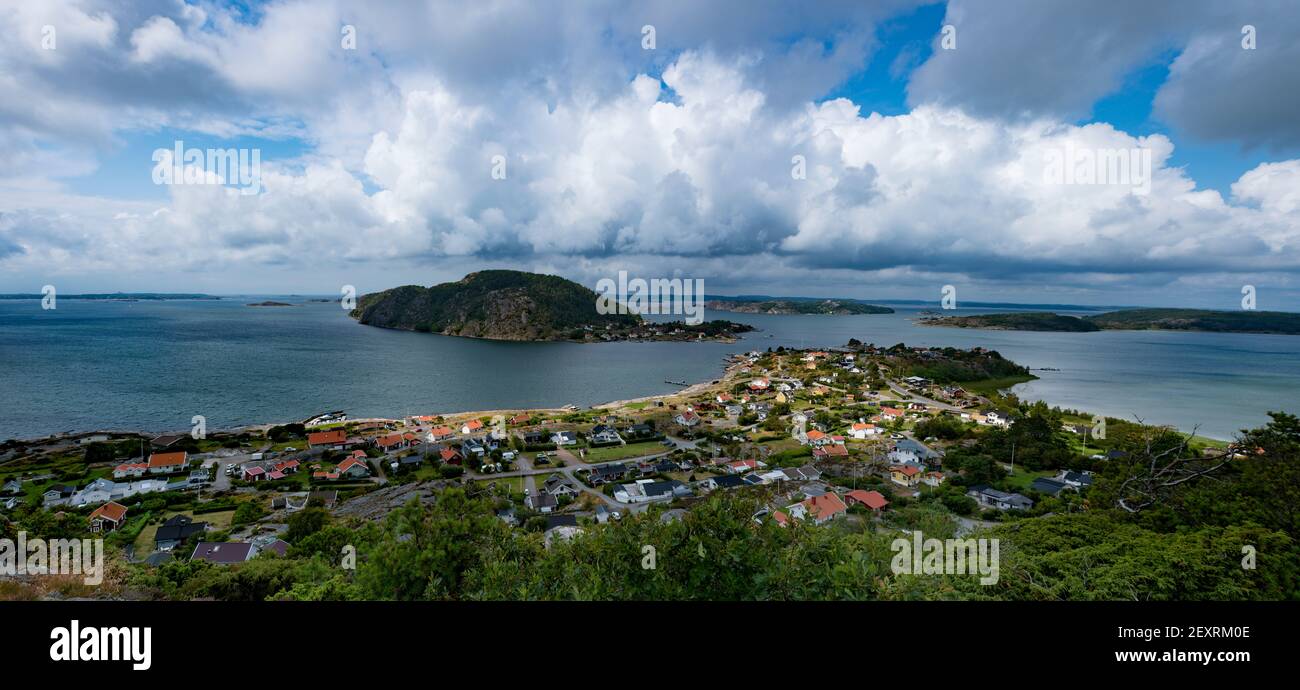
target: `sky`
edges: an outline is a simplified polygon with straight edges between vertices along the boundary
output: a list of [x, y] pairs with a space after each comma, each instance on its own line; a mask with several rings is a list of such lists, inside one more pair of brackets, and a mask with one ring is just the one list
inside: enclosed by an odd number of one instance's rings
[[[937, 300], [949, 285], [963, 301], [1241, 308], [1243, 287], [1253, 287], [1258, 309], [1300, 310], [1300, 14], [1291, 2], [965, 0], [790, 3], [758, 0], [383, 2], [352, 1], [0, 0], [0, 292], [206, 292], [216, 294], [339, 294], [345, 285], [364, 293], [404, 284], [435, 284], [487, 267], [559, 274], [592, 287], [604, 277], [701, 278], [709, 293]], [[210, 149], [243, 152], [249, 176], [213, 169]]]

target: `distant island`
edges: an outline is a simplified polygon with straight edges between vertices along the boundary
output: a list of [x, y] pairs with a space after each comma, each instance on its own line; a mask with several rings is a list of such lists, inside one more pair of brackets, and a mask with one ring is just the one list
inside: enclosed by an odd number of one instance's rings
[[[63, 294], [59, 293], [56, 298], [64, 300], [121, 301], [155, 301], [178, 300], [221, 300], [221, 297], [197, 293], [193, 294], [185, 293], [103, 293]], [[0, 300], [38, 300], [43, 299], [44, 295], [39, 293], [18, 293], [16, 294], [0, 294]]]
[[245, 306], [251, 307], [291, 307], [296, 305], [288, 303], [272, 301], [265, 301], [257, 303], [250, 303]]
[[1162, 308], [1123, 310], [1082, 317], [1063, 315], [1050, 312], [1024, 312], [958, 316], [938, 316], [917, 320], [921, 325], [999, 330], [1074, 332], [1092, 332], [1104, 330], [1170, 330], [1278, 334], [1300, 334], [1300, 314], [1287, 312], [1257, 311], [1226, 311]]
[[426, 287], [409, 285], [361, 296], [350, 315], [362, 324], [385, 328], [497, 340], [594, 342], [624, 340], [735, 340], [737, 334], [753, 330], [751, 326], [722, 320], [693, 324], [683, 322], [646, 322], [637, 314], [600, 314], [597, 309], [598, 293], [562, 277], [507, 270], [489, 270], [472, 273], [459, 281]]
[[847, 300], [832, 299], [816, 300], [812, 299], [806, 300], [759, 300], [755, 301], [737, 299], [733, 300], [712, 300], [706, 303], [707, 308], [716, 310], [743, 313], [778, 314], [854, 315], [859, 314], [882, 314], [895, 313], [891, 308]]

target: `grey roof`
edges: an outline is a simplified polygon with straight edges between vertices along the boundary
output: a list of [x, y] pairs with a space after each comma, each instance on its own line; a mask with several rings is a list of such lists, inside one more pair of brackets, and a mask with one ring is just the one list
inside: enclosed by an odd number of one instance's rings
[[200, 542], [196, 547], [191, 560], [206, 560], [210, 562], [224, 564], [244, 562], [253, 555], [253, 547], [251, 543], [236, 542], [230, 543]]
[[1031, 484], [1030, 488], [1036, 491], [1050, 495], [1055, 496], [1068, 487], [1065, 483], [1054, 479], [1046, 478], [1036, 478]]

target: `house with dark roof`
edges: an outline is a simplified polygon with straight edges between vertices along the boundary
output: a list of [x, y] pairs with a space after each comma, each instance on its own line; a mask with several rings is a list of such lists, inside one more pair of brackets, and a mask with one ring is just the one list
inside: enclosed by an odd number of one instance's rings
[[1092, 486], [1093, 478], [1090, 473], [1083, 473], [1067, 470], [1063, 470], [1058, 473], [1055, 479], [1068, 485], [1074, 488], [1079, 489]]
[[1051, 496], [1056, 496], [1070, 487], [1064, 482], [1049, 478], [1041, 477], [1033, 480], [1030, 485], [1030, 489]]
[[190, 560], [202, 560], [219, 564], [229, 564], [245, 562], [255, 554], [255, 549], [251, 543], [235, 542], [200, 542], [195, 548]]
[[1018, 493], [1008, 493], [993, 489], [985, 485], [971, 486], [967, 492], [968, 496], [975, 498], [981, 506], [993, 508], [1000, 510], [1010, 510], [1014, 509], [1027, 510], [1032, 508], [1034, 504], [1032, 500]]
[[206, 532], [208, 526], [206, 522], [193, 522], [191, 517], [178, 514], [170, 518], [159, 527], [155, 535], [155, 548], [159, 551], [169, 551], [182, 544], [193, 535]]
[[732, 474], [728, 474], [707, 478], [698, 483], [706, 490], [729, 489], [744, 486], [745, 482], [741, 476]]
[[592, 467], [589, 475], [591, 483], [595, 485], [603, 484], [623, 478], [629, 470], [628, 466], [623, 463], [607, 463]]
[[578, 491], [566, 482], [562, 476], [558, 474], [554, 474], [549, 476], [544, 482], [542, 490], [546, 493], [557, 498], [561, 496], [576, 496]]
[[558, 505], [558, 501], [555, 496], [548, 493], [540, 492], [528, 495], [525, 499], [525, 505], [530, 509], [542, 513], [551, 513]]

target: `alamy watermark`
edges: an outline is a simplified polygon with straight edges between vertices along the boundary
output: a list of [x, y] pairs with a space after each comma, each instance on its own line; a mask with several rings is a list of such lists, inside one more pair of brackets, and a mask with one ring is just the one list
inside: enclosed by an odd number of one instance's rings
[[155, 163], [152, 174], [153, 183], [160, 185], [217, 185], [238, 188], [241, 194], [255, 195], [261, 192], [261, 151], [257, 148], [246, 148], [204, 149], [185, 146], [183, 140], [176, 140], [172, 149], [160, 148], [153, 152], [151, 160]]
[[913, 531], [910, 538], [900, 537], [892, 542], [891, 549], [895, 554], [891, 563], [891, 570], [896, 575], [980, 575], [980, 583], [986, 586], [996, 584], [999, 579], [999, 539], [954, 539], [924, 538], [922, 531]]
[[1131, 194], [1146, 195], [1151, 192], [1152, 165], [1151, 148], [1105, 148], [1079, 147], [1067, 142], [1065, 146], [1047, 149], [1043, 174], [1045, 183], [1063, 185], [1114, 185], [1130, 187]]
[[628, 279], [627, 271], [619, 271], [617, 280], [606, 278], [599, 280], [596, 285], [598, 313], [603, 315], [616, 314], [663, 314], [684, 315], [686, 324], [697, 325], [703, 322], [704, 304], [704, 279], [657, 278], [648, 280], [640, 278]]
[[103, 582], [104, 568], [104, 548], [103, 539], [57, 539], [27, 538], [26, 531], [20, 531], [16, 540], [7, 538], [0, 539], [0, 575], [12, 577], [27, 575], [81, 575], [85, 585], [96, 586]]

